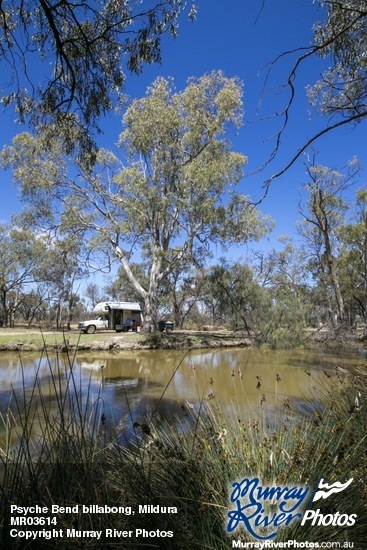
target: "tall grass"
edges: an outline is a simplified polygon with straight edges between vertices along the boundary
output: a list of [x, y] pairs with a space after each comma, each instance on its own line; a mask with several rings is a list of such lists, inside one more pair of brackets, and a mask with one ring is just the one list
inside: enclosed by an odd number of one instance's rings
[[[178, 514], [59, 514], [57, 529], [102, 530], [109, 528], [121, 530], [174, 531], [174, 538], [134, 538], [105, 540], [56, 538], [52, 540], [38, 539], [27, 543], [27, 548], [116, 548], [149, 547], [165, 549], [222, 549], [231, 547], [231, 539], [225, 530], [231, 482], [257, 476], [263, 485], [305, 485], [316, 487], [321, 476], [329, 483], [354, 479], [352, 488], [322, 502], [322, 513], [358, 514], [357, 523], [350, 528], [302, 526], [296, 521], [280, 531], [276, 540], [321, 541], [352, 541], [356, 544], [365, 542], [367, 491], [366, 481], [367, 461], [367, 385], [365, 375], [347, 376], [324, 391], [324, 402], [306, 417], [301, 417], [288, 406], [278, 412], [274, 422], [264, 418], [241, 418], [225, 415], [215, 400], [203, 400], [198, 409], [190, 408], [182, 412], [190, 417], [190, 428], [181, 425], [179, 417], [175, 423], [163, 422], [158, 426], [153, 422], [141, 425], [130, 423], [136, 437], [122, 446], [118, 437], [106, 439], [106, 432], [102, 390], [93, 395], [91, 382], [83, 394], [74, 367], [74, 357], [67, 356], [66, 366], [48, 357], [50, 387], [52, 391], [45, 392], [41, 374], [38, 369], [31, 390], [20, 395], [14, 392], [12, 410], [2, 418], [5, 434], [0, 451], [3, 478], [1, 489], [2, 516], [1, 521], [1, 548], [25, 548], [24, 540], [9, 537], [9, 505], [28, 506], [36, 504], [50, 508], [53, 503], [62, 506], [89, 505], [130, 506], [137, 511], [139, 505], [177, 506]], [[248, 534], [244, 531], [234, 534], [233, 538], [250, 541]]]

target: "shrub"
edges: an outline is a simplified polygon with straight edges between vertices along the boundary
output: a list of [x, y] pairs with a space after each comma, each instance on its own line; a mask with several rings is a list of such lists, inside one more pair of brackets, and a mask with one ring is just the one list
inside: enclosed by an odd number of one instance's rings
[[[9, 538], [9, 504], [50, 506], [55, 503], [61, 506], [87, 505], [130, 506], [135, 510], [142, 504], [178, 507], [178, 514], [125, 515], [121, 514], [63, 514], [58, 517], [58, 528], [74, 527], [81, 530], [136, 529], [174, 531], [174, 538], [144, 539], [144, 543], [158, 543], [161, 549], [221, 549], [230, 546], [225, 526], [229, 504], [228, 497], [231, 483], [244, 477], [258, 477], [264, 485], [306, 485], [315, 487], [321, 476], [329, 483], [353, 478], [353, 490], [340, 493], [323, 503], [323, 514], [341, 511], [345, 514], [357, 513], [358, 522], [351, 528], [330, 527], [324, 528], [294, 523], [280, 531], [276, 540], [345, 541], [363, 542], [366, 522], [367, 420], [366, 400], [367, 394], [365, 375], [349, 376], [325, 390], [323, 404], [310, 403], [311, 414], [302, 418], [287, 406], [270, 418], [251, 416], [244, 418], [226, 414], [214, 400], [207, 400], [186, 411], [190, 413], [189, 428], [177, 420], [174, 425], [164, 422], [130, 426], [135, 436], [121, 446], [117, 425], [115, 437], [106, 441], [100, 394], [94, 398], [88, 389], [83, 396], [74, 375], [72, 359], [64, 372], [59, 365], [53, 366], [50, 359], [50, 376], [57, 407], [56, 412], [44, 394], [37, 374], [30, 396], [16, 397], [17, 418], [9, 412], [3, 419], [7, 434], [0, 450], [3, 469], [1, 541], [3, 548], [22, 548], [23, 540]], [[27, 548], [69, 548], [72, 542], [66, 538], [29, 540]], [[142, 539], [119, 540], [119, 548], [141, 547]], [[105, 542], [89, 538], [85, 548], [101, 548]], [[246, 532], [233, 535], [245, 541], [251, 540]]]

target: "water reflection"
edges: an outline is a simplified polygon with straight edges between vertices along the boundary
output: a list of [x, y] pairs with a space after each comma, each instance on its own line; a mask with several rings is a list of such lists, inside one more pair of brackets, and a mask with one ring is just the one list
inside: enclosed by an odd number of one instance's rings
[[107, 353], [84, 352], [71, 359], [65, 354], [50, 358], [40, 357], [33, 354], [24, 354], [21, 359], [13, 354], [0, 355], [0, 411], [4, 416], [9, 408], [15, 414], [31, 398], [37, 403], [34, 386], [35, 377], [39, 380], [44, 403], [56, 414], [58, 395], [72, 382], [84, 401], [96, 402], [94, 409], [104, 413], [104, 425], [110, 436], [117, 427], [128, 439], [134, 431], [133, 426], [148, 422], [177, 421], [184, 427], [192, 410], [198, 410], [201, 402], [219, 403], [225, 414], [234, 414], [239, 418], [246, 418], [250, 412], [271, 415], [276, 408], [290, 402], [304, 409], [306, 396], [316, 402], [322, 399], [327, 387], [359, 364], [361, 358], [358, 352], [335, 353], [328, 351], [263, 351], [256, 349], [237, 348], [220, 350], [197, 350], [188, 352], [160, 350]]

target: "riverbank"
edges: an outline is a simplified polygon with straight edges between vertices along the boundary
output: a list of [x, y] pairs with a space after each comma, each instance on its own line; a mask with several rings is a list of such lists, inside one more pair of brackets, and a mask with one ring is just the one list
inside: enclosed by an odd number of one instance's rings
[[29, 329], [21, 327], [15, 328], [0, 328], [0, 351], [40, 351], [46, 349], [52, 351], [94, 351], [117, 350], [170, 349], [196, 349], [247, 346], [253, 345], [252, 340], [243, 333], [224, 330], [216, 331], [199, 331], [177, 330], [170, 333], [158, 333], [150, 335], [142, 333], [117, 333], [113, 331], [102, 331], [91, 335], [81, 333], [76, 329], [65, 331], [42, 331], [38, 329]]

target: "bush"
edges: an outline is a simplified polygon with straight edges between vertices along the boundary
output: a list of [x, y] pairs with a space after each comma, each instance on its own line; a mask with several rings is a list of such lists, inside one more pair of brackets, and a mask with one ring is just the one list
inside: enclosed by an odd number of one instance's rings
[[[50, 365], [50, 374], [58, 407], [55, 413], [44, 393], [37, 377], [29, 399], [21, 403], [18, 396], [17, 421], [10, 413], [2, 419], [7, 431], [0, 453], [3, 467], [1, 540], [3, 548], [23, 548], [22, 539], [9, 538], [9, 504], [50, 506], [55, 503], [64, 506], [85, 505], [130, 506], [135, 510], [142, 504], [178, 507], [178, 514], [125, 515], [121, 514], [59, 514], [58, 528], [131, 530], [137, 528], [174, 532], [174, 538], [144, 539], [144, 543], [158, 544], [160, 549], [223, 549], [231, 544], [225, 528], [229, 504], [228, 497], [231, 483], [244, 477], [258, 477], [264, 486], [297, 484], [316, 487], [320, 475], [329, 483], [353, 478], [353, 490], [342, 492], [323, 502], [323, 514], [341, 511], [345, 514], [357, 514], [359, 522], [348, 528], [333, 527], [323, 528], [296, 523], [282, 529], [277, 537], [277, 542], [292, 539], [300, 541], [346, 541], [363, 542], [366, 523], [367, 419], [366, 400], [367, 396], [366, 377], [362, 375], [344, 378], [330, 389], [324, 389], [324, 405], [310, 403], [311, 414], [302, 418], [288, 407], [276, 412], [271, 421], [264, 417], [238, 418], [235, 413], [226, 416], [213, 399], [185, 411], [191, 419], [188, 429], [178, 420], [173, 427], [169, 423], [133, 425], [134, 437], [122, 446], [116, 426], [115, 438], [106, 439], [100, 396], [93, 400], [89, 391], [83, 397], [74, 376], [71, 361], [66, 374]], [[72, 542], [65, 537], [50, 540], [40, 539], [28, 542], [27, 548], [69, 548]], [[76, 547], [99, 548], [112, 543], [88, 538], [88, 543], [75, 542]], [[119, 539], [118, 548], [141, 547], [142, 539]], [[244, 531], [240, 540], [251, 540]]]

